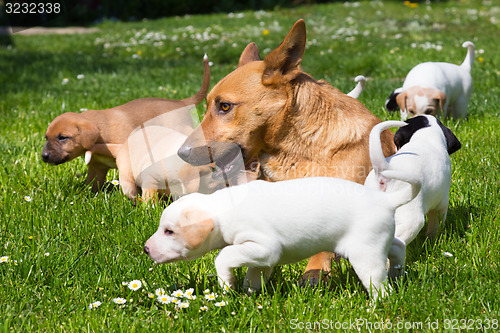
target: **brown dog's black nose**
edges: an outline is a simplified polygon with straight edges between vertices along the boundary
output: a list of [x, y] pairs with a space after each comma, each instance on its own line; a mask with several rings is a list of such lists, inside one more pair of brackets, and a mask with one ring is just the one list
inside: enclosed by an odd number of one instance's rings
[[49, 152], [42, 152], [42, 159], [45, 163], [46, 162], [49, 160], [49, 156], [50, 156]]
[[192, 149], [189, 145], [182, 145], [179, 149], [177, 153], [179, 157], [185, 161], [189, 161], [188, 160], [191, 153]]
[[148, 246], [144, 246], [144, 252], [149, 255], [149, 253], [150, 251]]

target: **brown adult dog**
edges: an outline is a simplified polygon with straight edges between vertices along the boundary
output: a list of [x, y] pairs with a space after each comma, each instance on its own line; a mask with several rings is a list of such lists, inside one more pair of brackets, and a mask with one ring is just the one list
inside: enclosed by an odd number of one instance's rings
[[[149, 120], [156, 119], [155, 124], [172, 128], [186, 135], [192, 133], [193, 125], [189, 110], [204, 99], [209, 88], [210, 74], [207, 56], [204, 56], [204, 74], [201, 88], [194, 96], [181, 100], [172, 100], [160, 98], [143, 98], [134, 100], [123, 105], [103, 110], [89, 110], [82, 113], [67, 112], [56, 117], [49, 126], [45, 134], [46, 142], [42, 151], [42, 158], [44, 162], [56, 165], [67, 162], [91, 150], [95, 144], [123, 144], [132, 131]], [[96, 192], [104, 182], [107, 173], [110, 168], [116, 168], [115, 158], [110, 154], [94, 154], [93, 158], [90, 160], [86, 184], [92, 183], [92, 191]]]
[[[306, 32], [304, 20], [298, 20], [280, 46], [267, 55], [264, 60], [260, 61], [259, 50], [254, 43], [249, 44], [241, 55], [238, 68], [224, 78], [212, 89], [207, 98], [208, 109], [201, 124], [187, 139], [177, 154], [192, 165], [202, 165], [214, 161], [219, 165], [225, 165], [225, 170], [230, 173], [234, 169], [231, 165], [240, 148], [246, 164], [257, 159], [261, 164], [262, 178], [273, 181], [316, 176], [326, 176], [347, 179], [363, 184], [371, 168], [369, 153], [369, 134], [373, 126], [381, 121], [361, 104], [361, 102], [344, 94], [324, 81], [317, 81], [301, 70], [300, 65], [306, 46]], [[322, 270], [329, 271], [331, 267], [331, 253], [320, 253], [310, 259], [305, 276], [315, 283]], [[387, 131], [382, 134], [382, 142], [386, 157], [395, 152], [391, 132]]]

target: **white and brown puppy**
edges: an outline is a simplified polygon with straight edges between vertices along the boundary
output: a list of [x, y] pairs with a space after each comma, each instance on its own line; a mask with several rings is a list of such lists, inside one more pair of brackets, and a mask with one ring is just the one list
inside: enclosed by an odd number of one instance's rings
[[[399, 192], [403, 189], [410, 187], [407, 183], [385, 177], [384, 172], [391, 170], [408, 172], [420, 180], [421, 188], [417, 196], [411, 201], [396, 209], [395, 218], [396, 225], [395, 236], [401, 242], [400, 246], [404, 247], [416, 238], [425, 223], [426, 214], [428, 218], [427, 236], [431, 237], [435, 235], [438, 229], [440, 220], [444, 222], [446, 218], [449, 201], [449, 193], [451, 181], [451, 163], [449, 155], [460, 149], [461, 145], [456, 136], [435, 117], [427, 115], [422, 115], [409, 119], [405, 122], [399, 121], [387, 121], [375, 126], [370, 133], [370, 156], [373, 167], [365, 182], [365, 186], [387, 192]], [[380, 142], [380, 133], [388, 128], [405, 126], [396, 131], [394, 140], [398, 150], [395, 155], [385, 158], [382, 152]]]
[[[172, 100], [160, 98], [143, 98], [134, 100], [119, 106], [103, 110], [89, 110], [82, 113], [67, 112], [58, 116], [50, 123], [45, 134], [46, 141], [41, 154], [43, 161], [50, 164], [57, 165], [67, 162], [92, 150], [95, 145], [104, 144], [123, 144], [133, 130], [147, 121], [155, 118], [158, 125], [174, 128], [178, 131], [187, 135], [193, 131], [193, 125], [190, 110], [204, 99], [209, 88], [210, 74], [208, 59], [205, 54], [204, 60], [204, 74], [201, 88], [194, 96], [181, 100]], [[115, 158], [110, 155], [97, 153], [92, 159], [88, 159], [89, 166], [86, 184], [92, 183], [92, 190], [97, 191], [99, 187], [103, 185], [108, 170], [116, 167]]]
[[467, 54], [463, 62], [460, 66], [453, 64], [441, 62], [430, 62], [422, 63], [413, 68], [407, 75], [402, 87], [395, 90], [386, 102], [386, 108], [390, 111], [396, 111], [400, 109], [402, 119], [424, 114], [429, 114], [438, 117], [442, 114], [443, 117], [451, 116], [454, 118], [462, 118], [468, 116], [468, 105], [472, 90], [472, 78], [470, 74], [474, 58], [474, 44], [468, 40], [462, 46], [467, 48]]
[[[325, 177], [311, 177], [277, 182], [273, 183], [259, 180], [220, 190], [210, 195], [196, 193], [183, 197], [166, 208], [161, 218], [158, 230], [147, 241], [143, 250], [157, 263], [164, 263], [195, 259], [214, 249], [222, 249], [214, 262], [221, 286], [236, 287], [232, 269], [239, 267], [248, 267], [243, 287], [250, 292], [261, 289], [261, 273], [266, 282], [274, 266], [297, 262], [322, 251], [332, 251], [348, 258], [365, 288], [376, 298], [379, 293], [386, 294], [386, 263], [388, 256], [393, 267], [404, 263], [404, 254], [394, 253], [400, 249], [393, 246], [394, 234], [394, 212], [396, 208], [412, 199], [418, 190], [414, 191], [410, 188], [397, 192], [381, 192], [347, 180]], [[386, 171], [383, 176], [411, 182], [418, 189], [418, 180], [405, 171]]]

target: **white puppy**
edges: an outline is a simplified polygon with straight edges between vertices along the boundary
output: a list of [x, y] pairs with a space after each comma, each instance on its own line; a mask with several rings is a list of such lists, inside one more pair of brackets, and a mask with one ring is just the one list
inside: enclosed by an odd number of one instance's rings
[[[439, 225], [439, 220], [445, 221], [448, 207], [451, 178], [451, 164], [449, 155], [460, 149], [461, 145], [455, 135], [436, 118], [427, 114], [410, 119], [405, 122], [397, 121], [386, 121], [375, 126], [370, 133], [370, 157], [374, 168], [368, 176], [365, 182], [365, 186], [387, 192], [401, 192], [404, 188], [411, 188], [407, 183], [385, 177], [383, 173], [388, 170], [405, 171], [410, 173], [420, 180], [421, 188], [417, 196], [411, 201], [396, 209], [395, 218], [396, 227], [395, 237], [402, 242], [399, 246], [404, 247], [416, 237], [424, 225], [426, 214], [428, 218], [427, 236], [432, 237], [437, 232]], [[398, 149], [395, 155], [385, 158], [382, 151], [380, 140], [380, 133], [389, 128], [405, 126], [396, 131], [394, 140]]]
[[460, 66], [453, 64], [441, 62], [430, 62], [422, 63], [413, 68], [407, 75], [402, 87], [395, 90], [386, 102], [386, 108], [390, 111], [395, 111], [400, 107], [402, 119], [424, 114], [428, 114], [439, 117], [442, 111], [443, 118], [450, 115], [454, 118], [462, 118], [468, 116], [468, 104], [472, 91], [472, 78], [470, 74], [474, 58], [474, 44], [468, 41], [463, 43], [462, 47], [467, 47], [467, 54], [463, 62]]
[[354, 80], [357, 84], [355, 88], [350, 92], [347, 95], [354, 98], [358, 99], [364, 89], [366, 81], [366, 78], [362, 75], [358, 75]]
[[[388, 256], [392, 266], [401, 265], [405, 262], [393, 261], [393, 257], [404, 261], [404, 255], [391, 253], [394, 236], [394, 212], [396, 208], [412, 199], [416, 193], [409, 188], [396, 193], [368, 189], [362, 185], [342, 179], [316, 177], [276, 182], [255, 181], [242, 185], [226, 188], [209, 195], [196, 193], [183, 197], [166, 208], [161, 218], [159, 228], [146, 242], [144, 250], [156, 263], [167, 263], [182, 260], [193, 260], [214, 249], [222, 249], [214, 262], [221, 286], [235, 287], [235, 282], [232, 270], [238, 267], [249, 267], [243, 285], [249, 292], [261, 289], [261, 273], [266, 282], [275, 265], [297, 262], [323, 251], [335, 252], [349, 259], [364, 287], [376, 298], [379, 293], [386, 294], [386, 263]], [[410, 173], [398, 171], [386, 171], [384, 176], [412, 182], [418, 188], [418, 181]]]

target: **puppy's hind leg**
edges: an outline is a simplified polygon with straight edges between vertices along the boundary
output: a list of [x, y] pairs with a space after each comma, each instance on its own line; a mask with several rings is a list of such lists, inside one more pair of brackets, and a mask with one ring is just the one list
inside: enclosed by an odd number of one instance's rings
[[447, 203], [445, 208], [437, 208], [433, 210], [430, 210], [427, 215], [428, 218], [427, 237], [431, 239], [435, 237], [439, 229], [440, 220], [441, 221], [442, 221], [444, 226], [444, 223], [446, 219], [448, 206], [447, 207]]
[[389, 266], [388, 275], [389, 279], [394, 279], [401, 276], [404, 271], [405, 258], [406, 252], [406, 244], [401, 240], [397, 238], [394, 238], [390, 247], [388, 255], [389, 261]]
[[271, 275], [272, 271], [273, 271], [273, 267], [249, 267], [244, 280], [243, 287], [249, 295], [254, 292], [261, 290], [262, 286], [262, 282], [266, 283]]

